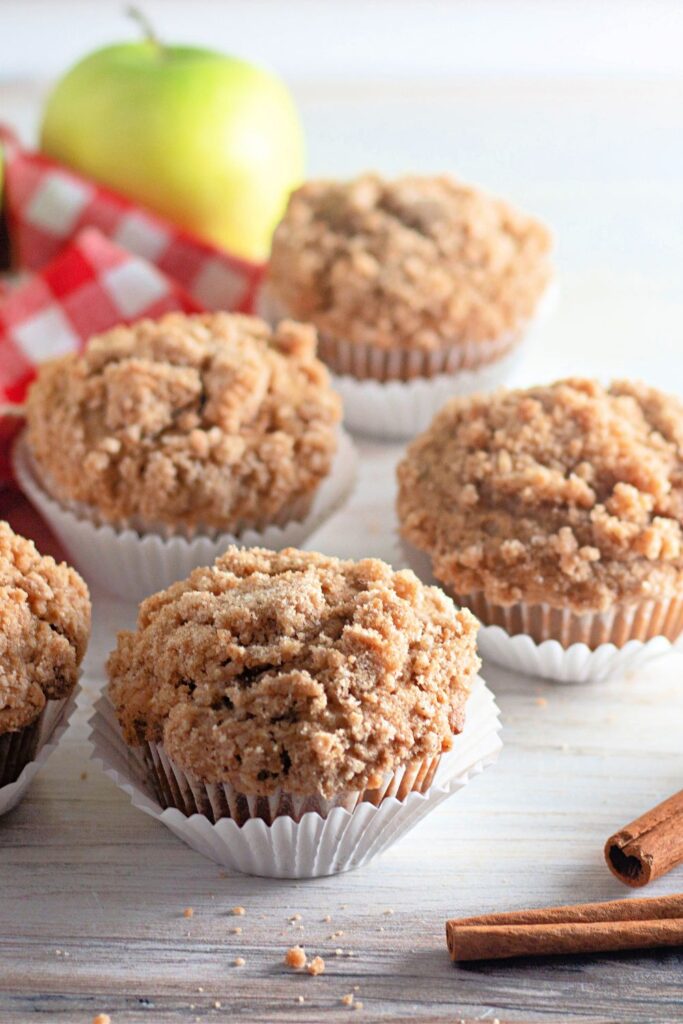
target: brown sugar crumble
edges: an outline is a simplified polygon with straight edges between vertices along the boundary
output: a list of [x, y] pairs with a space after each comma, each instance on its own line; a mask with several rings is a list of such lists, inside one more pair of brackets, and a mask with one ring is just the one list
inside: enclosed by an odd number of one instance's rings
[[428, 430], [412, 443], [398, 469], [398, 509], [403, 537], [431, 556], [434, 574], [456, 596], [482, 591], [492, 604], [544, 603], [581, 613], [606, 611], [616, 603], [669, 598], [680, 592], [683, 581], [683, 403], [645, 385], [621, 380], [605, 388], [593, 380], [569, 379], [551, 385], [452, 400], [441, 410]]
[[348, 1007], [352, 1006], [354, 1002], [354, 998], [353, 993], [349, 993], [341, 996], [340, 1002], [344, 1005]]
[[302, 947], [297, 945], [288, 949], [284, 958], [284, 963], [288, 966], [294, 969], [302, 969], [306, 964], [306, 954]]
[[15, 534], [6, 522], [0, 520], [0, 657], [2, 664], [0, 675], [0, 734], [22, 730], [37, 719], [49, 701], [67, 698], [75, 686], [90, 633], [91, 607], [88, 588], [77, 572], [64, 563], [58, 564], [51, 556], [41, 556], [32, 541]]
[[319, 956], [315, 956], [311, 961], [306, 964], [306, 969], [309, 975], [317, 976], [325, 972], [325, 962], [323, 958]]
[[325, 796], [376, 787], [386, 773], [403, 764], [437, 756], [451, 747], [453, 734], [463, 728], [464, 708], [479, 662], [476, 652], [476, 619], [436, 588], [423, 585], [411, 571], [396, 572], [379, 560], [348, 561], [291, 548], [278, 552], [230, 547], [210, 568], [203, 568], [140, 604], [137, 631], [118, 634], [118, 646], [109, 659], [110, 692], [128, 743], [162, 742], [169, 757], [196, 777], [209, 782], [228, 781], [243, 793], [268, 794], [283, 786], [291, 793], [319, 792]]
[[160, 525], [190, 529], [201, 527], [237, 532], [249, 526], [258, 529], [305, 515], [320, 482], [331, 470], [341, 409], [340, 401], [331, 388], [327, 370], [317, 358], [315, 330], [309, 326], [283, 321], [274, 332], [261, 320], [236, 314], [216, 313], [189, 316], [173, 312], [156, 321], [142, 320], [130, 326], [120, 326], [91, 340], [83, 354], [71, 354], [42, 365], [27, 399], [27, 441], [37, 474], [43, 484], [58, 500], [79, 503], [104, 521], [153, 529]]
[[92, 1024], [111, 1024], [111, 1018], [107, 1013], [103, 1013], [96, 1015], [93, 1019]]
[[243, 916], [247, 913], [244, 907], [238, 905], [232, 908], [230, 912], [233, 916]]
[[310, 181], [294, 192], [273, 240], [268, 285], [278, 303], [290, 314], [315, 324], [324, 335], [383, 348], [408, 347], [431, 351], [459, 341], [487, 341], [518, 330], [531, 318], [550, 277], [550, 235], [539, 222], [513, 209], [508, 203], [447, 177], [406, 176], [390, 182], [370, 173], [349, 182]]
[[187, 919], [193, 918], [194, 912], [193, 908], [188, 906], [183, 911], [183, 917]]
[[244, 966], [246, 962], [244, 958], [239, 956], [233, 960], [233, 965], [238, 968]]

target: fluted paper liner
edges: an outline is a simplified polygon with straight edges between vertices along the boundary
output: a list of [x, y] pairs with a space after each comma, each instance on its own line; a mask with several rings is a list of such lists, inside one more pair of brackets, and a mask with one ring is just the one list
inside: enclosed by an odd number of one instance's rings
[[[413, 828], [427, 813], [495, 761], [501, 748], [499, 714], [493, 696], [481, 678], [476, 679], [466, 707], [464, 732], [455, 737], [453, 749], [439, 759], [432, 783], [424, 792], [412, 788], [402, 796], [400, 778], [395, 795], [384, 793], [376, 802], [354, 799], [351, 809], [331, 801], [330, 806], [308, 809], [302, 797], [294, 816], [280, 813], [269, 825], [254, 802], [253, 809], [243, 805], [238, 813], [243, 824], [225, 816], [213, 823], [208, 815], [196, 813], [187, 816], [175, 807], [163, 809], [149, 783], [149, 764], [143, 748], [129, 748], [123, 739], [114, 709], [105, 694], [97, 702], [90, 723], [94, 758], [131, 799], [134, 806], [162, 822], [191, 847], [231, 870], [270, 877], [306, 878], [336, 874], [366, 864]], [[404, 782], [412, 787], [417, 780], [411, 779]], [[273, 798], [275, 808], [282, 795]], [[165, 766], [162, 775], [168, 780]]]
[[[14, 733], [5, 733], [0, 739], [0, 815], [7, 813], [17, 805], [41, 767], [52, 753], [66, 729], [76, 704], [77, 686], [69, 697], [61, 700], [48, 701], [36, 722]], [[13, 781], [5, 784], [1, 781], [14, 776]]]
[[[567, 609], [558, 609], [546, 604], [529, 605], [522, 603], [508, 607], [492, 604], [483, 593], [457, 594], [445, 588], [457, 603], [470, 609], [483, 622], [478, 634], [478, 648], [483, 657], [517, 672], [559, 682], [573, 683], [598, 682], [635, 671], [659, 657], [673, 653], [683, 654], [683, 599], [674, 599], [661, 602], [647, 601], [600, 614], [578, 615]], [[425, 582], [444, 587], [433, 575], [430, 557], [399, 538], [397, 564], [406, 564]]]
[[235, 534], [212, 531], [189, 536], [179, 533], [148, 532], [141, 534], [132, 523], [116, 527], [87, 518], [82, 509], [70, 508], [51, 497], [35, 477], [25, 441], [21, 437], [12, 451], [14, 470], [23, 491], [43, 516], [66, 550], [71, 561], [88, 582], [124, 599], [137, 602], [185, 577], [196, 567], [209, 565], [233, 543], [241, 547], [260, 546], [278, 550], [288, 546], [298, 546], [343, 504], [353, 487], [356, 474], [356, 451], [348, 435], [341, 430], [337, 451], [329, 475], [322, 481], [304, 518], [294, 519], [283, 525], [272, 525], [262, 530], [247, 529]]
[[[521, 343], [530, 336], [556, 305], [558, 288], [552, 283], [539, 301], [536, 313], [523, 328], [499, 338], [475, 343], [460, 341], [435, 352], [404, 350], [388, 350], [324, 336], [319, 337], [318, 354], [331, 370], [333, 386], [343, 399], [345, 424], [353, 431], [389, 440], [410, 439], [427, 428], [438, 410], [449, 398], [492, 390], [504, 384], [519, 361]], [[257, 302], [260, 315], [273, 324], [287, 314], [266, 286], [260, 292]]]

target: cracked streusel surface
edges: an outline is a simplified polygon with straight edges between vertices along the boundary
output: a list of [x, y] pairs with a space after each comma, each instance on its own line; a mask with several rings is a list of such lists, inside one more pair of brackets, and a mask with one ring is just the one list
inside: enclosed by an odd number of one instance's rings
[[550, 235], [540, 223], [497, 198], [449, 178], [407, 176], [390, 182], [368, 173], [351, 182], [311, 181], [295, 191], [273, 239], [268, 281], [274, 297], [292, 316], [314, 323], [323, 335], [386, 349], [407, 347], [431, 352], [461, 342], [485, 342], [519, 332], [533, 314], [550, 277]]
[[61, 699], [69, 695], [77, 681], [79, 667], [85, 652], [90, 632], [91, 605], [87, 586], [75, 570], [63, 563], [59, 564], [51, 557], [40, 555], [33, 542], [14, 533], [6, 522], [0, 521], [0, 734], [20, 730], [38, 718], [48, 699]]
[[110, 693], [128, 744], [162, 743], [169, 756], [187, 772], [206, 782], [227, 782], [248, 794], [269, 794], [281, 787], [290, 793], [331, 795], [375, 787], [385, 773], [449, 749], [464, 720], [464, 705], [479, 664], [476, 649], [477, 621], [438, 589], [422, 585], [411, 571], [396, 572], [375, 558], [352, 562], [310, 552], [230, 548], [212, 567], [197, 569], [187, 578], [141, 604], [136, 632], [122, 632], [108, 663]]
[[83, 503], [105, 520], [118, 523], [133, 518], [144, 523], [186, 527], [205, 526], [233, 532], [248, 527], [260, 528], [305, 513], [320, 483], [329, 472], [336, 448], [336, 431], [341, 415], [340, 401], [330, 386], [327, 370], [316, 357], [315, 329], [285, 320], [273, 332], [257, 318], [221, 313], [191, 316], [176, 313], [116, 328], [92, 339], [82, 355], [69, 355], [43, 366], [30, 391], [27, 412], [29, 449], [42, 482], [59, 500]]
[[641, 384], [621, 380], [605, 388], [592, 380], [570, 379], [546, 386], [453, 400], [436, 417], [430, 429], [413, 442], [398, 469], [398, 509], [403, 537], [431, 556], [435, 576], [457, 595], [483, 591], [490, 601], [500, 605], [543, 602], [579, 613], [605, 611], [617, 603], [680, 596], [683, 590], [683, 405], [676, 399]]

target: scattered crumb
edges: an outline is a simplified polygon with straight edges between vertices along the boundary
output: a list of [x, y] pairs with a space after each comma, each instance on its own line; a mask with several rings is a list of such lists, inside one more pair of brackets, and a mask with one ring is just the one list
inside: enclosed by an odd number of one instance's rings
[[236, 967], [240, 967], [244, 966], [246, 962], [244, 958], [242, 957], [236, 957], [233, 961], [233, 965]]
[[329, 938], [332, 939], [339, 937], [341, 937], [345, 934], [343, 930], [339, 930], [335, 932], [334, 932], [329, 935]]
[[341, 1003], [344, 1005], [349, 1007], [353, 1005], [354, 997], [352, 993], [348, 993], [341, 997]]
[[194, 910], [190, 905], [183, 910], [183, 917], [187, 919], [192, 918], [194, 914]]
[[335, 956], [342, 956], [343, 954], [343, 950], [340, 948], [336, 948], [334, 952]]
[[62, 955], [62, 950], [60, 949], [56, 949], [55, 951], [55, 955], [60, 956]]
[[357, 1010], [362, 1010], [364, 1005], [362, 1001], [357, 1000], [354, 1004], [354, 1009]]
[[241, 916], [245, 915], [246, 911], [244, 907], [240, 906], [236, 906], [231, 909], [231, 914], [235, 916]]
[[353, 986], [353, 988], [354, 992], [358, 992], [360, 989], [360, 985], [357, 984]]
[[332, 919], [331, 915], [328, 914], [322, 919], [324, 923], [329, 923], [333, 920]]
[[304, 1003], [304, 996], [300, 995], [297, 998], [297, 1002], [301, 1004]]
[[297, 922], [302, 920], [302, 915], [299, 913], [294, 913], [289, 919], [290, 922]]
[[393, 908], [389, 908], [384, 911], [385, 916], [389, 916], [394, 914], [394, 912]]
[[298, 945], [290, 948], [287, 951], [284, 958], [284, 963], [288, 966], [297, 969], [303, 968], [306, 964], [306, 956], [302, 947]]
[[230, 929], [231, 933], [234, 934], [238, 935], [242, 933], [242, 928], [238, 926], [237, 926]]
[[307, 971], [310, 975], [315, 976], [322, 974], [325, 970], [325, 962], [323, 958], [319, 956], [315, 956], [306, 966]]
[[203, 993], [204, 989], [203, 986], [198, 986], [197, 989], [198, 993]]
[[535, 701], [536, 705], [540, 707], [545, 707], [549, 704], [547, 698], [543, 697], [538, 697]]
[[213, 1003], [213, 1007], [217, 1009], [221, 1009], [222, 1004], [220, 1000], [215, 1000]]
[[80, 778], [81, 782], [86, 780], [88, 776], [86, 771], [82, 771], [80, 774]]
[[103, 1013], [96, 1015], [93, 1019], [92, 1024], [111, 1024], [111, 1018], [107, 1013]]

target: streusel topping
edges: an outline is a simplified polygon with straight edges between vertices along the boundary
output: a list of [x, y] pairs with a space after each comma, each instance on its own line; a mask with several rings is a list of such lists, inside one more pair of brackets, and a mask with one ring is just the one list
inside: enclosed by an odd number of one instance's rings
[[502, 201], [447, 177], [404, 177], [390, 182], [370, 173], [348, 183], [311, 181], [292, 194], [284, 217], [274, 235], [268, 279], [273, 295], [292, 316], [314, 323], [320, 331], [332, 337], [386, 348], [403, 347], [432, 351], [461, 341], [480, 342], [519, 332], [532, 315], [549, 279], [549, 234], [541, 224]]
[[51, 557], [40, 555], [32, 541], [15, 534], [6, 522], [0, 521], [0, 734], [22, 729], [37, 718], [49, 699], [60, 699], [69, 695], [77, 680], [79, 667], [89, 638], [91, 606], [87, 586], [75, 570], [63, 563], [59, 564]]
[[223, 313], [188, 316], [173, 312], [156, 321], [144, 319], [129, 327], [121, 326], [92, 339], [82, 355], [68, 355], [42, 367], [28, 399], [28, 443], [41, 477], [58, 499], [84, 503], [98, 511], [102, 519], [117, 522], [138, 516], [145, 524], [204, 525], [230, 531], [280, 522], [293, 509], [305, 506], [330, 469], [336, 446], [336, 428], [341, 415], [340, 401], [330, 386], [327, 371], [315, 356], [316, 340], [313, 327], [283, 321], [273, 333], [261, 319]]
[[490, 601], [503, 605], [544, 602], [580, 613], [606, 610], [616, 602], [667, 598], [683, 589], [683, 406], [679, 401], [643, 384], [620, 381], [605, 389], [594, 380], [570, 379], [543, 387], [452, 400], [436, 417], [431, 427], [412, 444], [398, 469], [399, 489], [398, 507], [403, 536], [431, 556], [436, 577], [457, 595], [483, 590]]
[[393, 572], [387, 564], [370, 558], [357, 563], [288, 548], [277, 554], [266, 549], [230, 549], [210, 567], [197, 569], [186, 579], [142, 602], [136, 632], [122, 632], [109, 661], [110, 692], [128, 743], [162, 742], [168, 754], [185, 770], [207, 782], [228, 781], [245, 793], [268, 794], [281, 787], [290, 792], [331, 794], [377, 786], [383, 774], [400, 765], [426, 758], [450, 747], [453, 733], [461, 730], [466, 698], [480, 662], [475, 652], [477, 622], [468, 611], [459, 611], [439, 589], [422, 585], [411, 571]]

